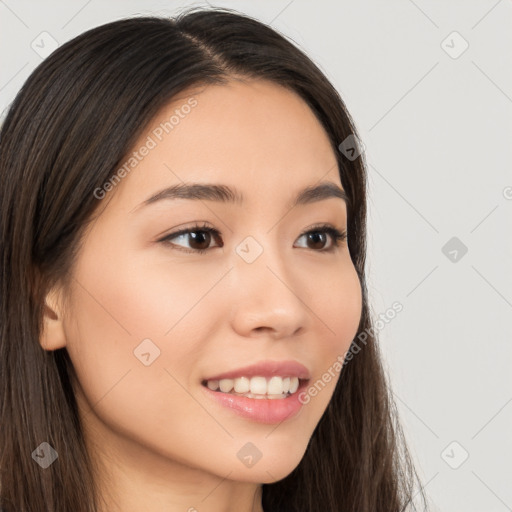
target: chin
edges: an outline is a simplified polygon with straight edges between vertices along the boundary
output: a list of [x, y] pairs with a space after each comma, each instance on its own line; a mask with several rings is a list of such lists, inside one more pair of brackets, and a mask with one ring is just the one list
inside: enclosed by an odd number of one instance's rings
[[289, 452], [285, 453], [280, 450], [261, 457], [252, 467], [244, 468], [242, 463], [228, 478], [239, 481], [257, 483], [274, 483], [287, 477], [298, 466], [304, 455], [304, 451], [296, 452]]

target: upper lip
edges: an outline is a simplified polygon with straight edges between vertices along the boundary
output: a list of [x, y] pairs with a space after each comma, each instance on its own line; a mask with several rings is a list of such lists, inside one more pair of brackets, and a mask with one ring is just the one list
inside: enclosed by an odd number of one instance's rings
[[310, 379], [310, 371], [303, 365], [294, 360], [277, 361], [269, 360], [267, 361], [261, 361], [255, 364], [248, 366], [239, 368], [222, 373], [217, 374], [206, 378], [205, 380], [218, 380], [242, 377], [263, 376], [263, 377], [282, 376], [298, 377], [300, 379]]

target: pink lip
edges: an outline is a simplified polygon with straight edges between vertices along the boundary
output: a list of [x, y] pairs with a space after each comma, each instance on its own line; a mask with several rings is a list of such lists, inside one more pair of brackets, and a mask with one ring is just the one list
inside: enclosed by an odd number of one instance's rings
[[255, 399], [211, 390], [205, 386], [201, 386], [202, 392], [212, 399], [218, 404], [233, 412], [235, 414], [263, 424], [276, 424], [294, 418], [300, 411], [304, 405], [300, 398], [301, 393], [307, 386], [307, 381], [302, 381], [294, 394], [282, 399]]
[[262, 361], [252, 365], [229, 371], [206, 378], [205, 380], [217, 380], [241, 377], [250, 377], [255, 376], [270, 377], [274, 376], [291, 377], [295, 376], [303, 380], [310, 379], [310, 372], [304, 365], [292, 360], [288, 360], [286, 361]]

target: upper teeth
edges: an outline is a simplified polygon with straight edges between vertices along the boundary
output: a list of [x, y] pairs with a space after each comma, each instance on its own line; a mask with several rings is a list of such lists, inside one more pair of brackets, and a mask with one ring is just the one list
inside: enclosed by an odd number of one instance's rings
[[294, 393], [298, 390], [299, 380], [297, 377], [288, 377], [284, 378], [279, 376], [274, 376], [268, 379], [261, 376], [256, 376], [251, 378], [245, 377], [241, 377], [233, 379], [209, 380], [207, 383], [208, 388], [214, 391], [220, 389], [221, 392], [229, 393], [234, 390], [237, 393], [268, 394], [277, 395], [285, 393]]

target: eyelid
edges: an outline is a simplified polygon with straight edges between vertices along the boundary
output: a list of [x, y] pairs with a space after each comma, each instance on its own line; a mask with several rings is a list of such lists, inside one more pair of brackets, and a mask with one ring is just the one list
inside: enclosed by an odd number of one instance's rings
[[[210, 249], [203, 250], [191, 249], [187, 249], [180, 246], [177, 246], [170, 241], [171, 239], [176, 238], [182, 235], [185, 235], [191, 232], [207, 232], [211, 234], [214, 238], [218, 237], [222, 237], [222, 233], [217, 229], [212, 227], [205, 223], [204, 222], [201, 226], [197, 221], [194, 225], [180, 229], [174, 232], [172, 232], [157, 240], [157, 243], [162, 243], [171, 245], [180, 250], [191, 253], [200, 253], [208, 251]], [[223, 245], [219, 246], [223, 248]]]

